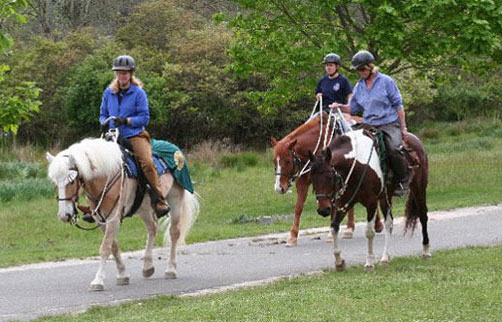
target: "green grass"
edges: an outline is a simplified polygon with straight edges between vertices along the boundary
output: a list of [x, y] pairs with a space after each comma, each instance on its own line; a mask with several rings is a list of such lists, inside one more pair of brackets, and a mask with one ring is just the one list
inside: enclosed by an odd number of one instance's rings
[[416, 257], [398, 258], [386, 267], [379, 266], [374, 273], [365, 273], [361, 266], [348, 268], [344, 273], [331, 271], [315, 276], [284, 279], [270, 285], [251, 288], [198, 297], [181, 297], [163, 296], [112, 307], [94, 307], [77, 316], [63, 316], [42, 318], [35, 321], [216, 321], [363, 321], [432, 321], [493, 322], [502, 320], [502, 307], [499, 302], [502, 297], [502, 267], [500, 263], [502, 256], [502, 246], [482, 248], [468, 248], [451, 251], [438, 251], [430, 261], [424, 261]]
[[[212, 165], [197, 162], [190, 167], [196, 191], [202, 196], [200, 217], [186, 240], [190, 243], [290, 230], [292, 220], [278, 220], [266, 225], [251, 221], [260, 217], [293, 215], [296, 193], [278, 195], [273, 191], [274, 179], [271, 150], [265, 152], [245, 152], [223, 157]], [[478, 205], [500, 203], [502, 198], [502, 138], [497, 131], [502, 126], [500, 122], [491, 121], [486, 123], [479, 122], [446, 124], [428, 124], [413, 131], [424, 137], [429, 137], [423, 133], [434, 132], [431, 138], [425, 138], [424, 143], [429, 154], [431, 172], [428, 193], [428, 206], [431, 211]], [[0, 252], [0, 267], [67, 258], [79, 258], [97, 254], [101, 236], [99, 231], [85, 232], [60, 222], [56, 215], [57, 206], [52, 185], [41, 178], [22, 178], [18, 180], [0, 180]], [[123, 250], [135, 250], [144, 248], [145, 232], [143, 225], [138, 218], [127, 218], [122, 225], [119, 239]], [[301, 221], [301, 228], [319, 227], [329, 225], [328, 219], [317, 216], [315, 199], [310, 195], [306, 202]], [[403, 215], [403, 200], [396, 200], [393, 210], [395, 216]], [[365, 212], [359, 205], [356, 209], [356, 219], [365, 220]], [[245, 224], [240, 219], [247, 219]]]

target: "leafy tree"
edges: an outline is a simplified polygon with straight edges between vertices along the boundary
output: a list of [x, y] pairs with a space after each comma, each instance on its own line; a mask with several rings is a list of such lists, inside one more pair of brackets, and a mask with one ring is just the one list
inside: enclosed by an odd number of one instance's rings
[[18, 12], [23, 8], [27, 6], [27, 0], [0, 0], [0, 50], [12, 47], [12, 40], [11, 36], [4, 31], [3, 26], [3, 22], [8, 19], [12, 19], [18, 22], [26, 22], [26, 18]]
[[40, 91], [33, 82], [22, 82], [18, 85], [13, 87], [9, 86], [5, 86], [6, 79], [5, 72], [8, 71], [8, 67], [4, 65], [0, 65], [0, 124], [2, 131], [16, 135], [21, 122], [30, 119], [35, 113], [39, 111], [39, 106], [41, 102], [37, 100]]
[[[350, 57], [360, 49], [367, 49], [374, 53], [377, 63], [386, 72], [392, 74], [408, 69], [425, 70], [448, 65], [465, 66], [475, 63], [490, 63], [502, 61], [502, 22], [500, 18], [502, 11], [502, 2], [490, 0], [331, 0], [232, 0], [244, 8], [243, 12], [231, 20], [229, 24], [234, 30], [237, 39], [230, 52], [234, 59], [233, 70], [244, 76], [262, 74], [267, 77], [270, 87], [268, 91], [259, 95], [263, 99], [262, 104], [265, 109], [297, 99], [305, 95], [311, 95], [316, 79], [322, 72], [319, 64], [323, 56], [329, 52], [339, 53], [345, 61], [343, 68], [348, 69]], [[216, 16], [221, 20], [225, 17]]]

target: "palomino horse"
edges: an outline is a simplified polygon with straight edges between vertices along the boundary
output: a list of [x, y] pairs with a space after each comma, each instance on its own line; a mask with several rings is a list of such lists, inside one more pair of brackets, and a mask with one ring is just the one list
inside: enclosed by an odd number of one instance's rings
[[[81, 188], [85, 191], [94, 219], [101, 227], [104, 233], [100, 249], [100, 265], [94, 279], [90, 285], [90, 290], [99, 291], [104, 289], [105, 265], [111, 253], [114, 256], [118, 272], [117, 279], [117, 285], [129, 285], [129, 275], [122, 260], [117, 237], [122, 218], [131, 208], [134, 202], [138, 181], [125, 177], [122, 158], [122, 153], [118, 144], [100, 139], [86, 139], [71, 146], [54, 157], [47, 152], [47, 158], [50, 163], [47, 176], [57, 185], [59, 206], [58, 215], [63, 222], [76, 222], [76, 205]], [[199, 202], [197, 196], [185, 190], [176, 182], [169, 171], [160, 177], [162, 191], [166, 196], [171, 208], [168, 228], [165, 233], [164, 239], [170, 238], [170, 254], [168, 266], [164, 274], [165, 278], [170, 279], [176, 278], [176, 247], [178, 243], [183, 243], [187, 234], [196, 218], [199, 211]], [[155, 236], [158, 228], [158, 221], [150, 205], [150, 198], [148, 192], [136, 212], [144, 222], [147, 232], [147, 241], [144, 254], [143, 275], [146, 279], [154, 274], [154, 268], [152, 254]]]
[[[367, 210], [367, 223], [366, 236], [368, 240], [368, 250], [365, 267], [368, 271], [375, 268], [375, 257], [373, 252], [374, 224], [378, 203], [384, 216], [385, 236], [385, 243], [381, 263], [387, 263], [391, 260], [388, 250], [393, 221], [391, 210], [392, 201], [391, 197], [396, 187], [395, 183], [389, 178], [386, 183], [380, 165], [380, 161], [375, 146], [375, 139], [368, 136], [361, 129], [349, 132], [337, 138], [323, 152], [321, 156], [317, 157], [310, 153], [310, 159], [312, 163], [311, 177], [318, 203], [318, 211], [334, 215], [331, 227], [334, 243], [335, 266], [337, 270], [342, 270], [346, 267], [342, 257], [337, 238], [341, 222], [347, 210], [357, 202], [361, 203]], [[422, 254], [424, 258], [430, 257], [429, 242], [427, 230], [427, 221], [426, 190], [428, 178], [428, 161], [426, 153], [421, 143], [417, 137], [411, 134], [405, 140], [405, 144], [413, 150], [412, 155], [415, 165], [412, 169], [411, 174], [410, 194], [407, 201], [405, 214], [406, 218], [405, 233], [408, 228], [414, 229], [419, 218], [422, 226], [423, 246]]]
[[[308, 188], [311, 182], [309, 171], [302, 171], [309, 160], [308, 153], [318, 147], [319, 152], [321, 151], [325, 141], [329, 142], [329, 136], [325, 135], [330, 129], [327, 125], [327, 116], [325, 113], [322, 122], [319, 116], [303, 124], [287, 135], [279, 141], [272, 137], [271, 142], [274, 149], [273, 154], [273, 159], [275, 171], [275, 192], [283, 194], [289, 190], [294, 181], [296, 185], [297, 197], [295, 208], [295, 216], [286, 245], [289, 246], [296, 246], [298, 237], [300, 220], [304, 204], [308, 194]], [[344, 233], [344, 238], [351, 238], [355, 227], [354, 220], [354, 212], [350, 208], [348, 218], [347, 229]], [[377, 219], [376, 226], [377, 233], [383, 229], [381, 222]], [[321, 123], [326, 132], [321, 131]]]

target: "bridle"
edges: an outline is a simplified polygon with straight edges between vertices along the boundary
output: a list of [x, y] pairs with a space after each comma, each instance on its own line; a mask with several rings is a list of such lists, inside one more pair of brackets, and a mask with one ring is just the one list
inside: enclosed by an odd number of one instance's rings
[[302, 162], [295, 151], [293, 149], [289, 149], [289, 151], [293, 159], [293, 171], [290, 173], [275, 172], [276, 177], [277, 176], [286, 177], [288, 178], [288, 188], [291, 187], [292, 183], [300, 176], [300, 174], [302, 167]]
[[61, 201], [72, 201], [73, 213], [69, 221], [72, 224], [76, 224], [77, 220], [78, 211], [77, 209], [77, 205], [79, 198], [79, 193], [80, 189], [83, 184], [80, 179], [78, 173], [78, 169], [74, 167], [69, 169], [70, 171], [74, 171], [78, 174], [77, 175], [74, 179], [69, 181], [66, 185], [70, 184], [70, 185], [76, 182], [76, 188], [74, 193], [72, 196], [65, 198], [60, 198], [58, 193], [56, 198], [58, 202]]
[[[344, 181], [343, 176], [337, 171], [335, 167], [331, 167], [331, 173], [330, 175], [334, 176], [333, 185], [333, 192], [326, 194], [315, 194], [317, 200], [325, 198], [329, 199], [333, 206], [335, 208], [337, 203], [345, 193], [347, 189], [349, 181], [353, 173], [356, 164], [357, 158], [354, 158], [351, 168], [347, 176]], [[369, 165], [373, 152], [375, 149], [375, 140], [374, 138], [368, 160], [365, 165], [363, 172], [360, 178], [356, 188], [354, 192], [348, 201], [341, 207], [337, 210], [343, 213], [347, 212], [347, 211], [354, 200], [361, 187], [364, 180], [366, 176]], [[337, 183], [343, 185], [337, 192], [336, 188]]]
[[[85, 186], [85, 184], [79, 175], [78, 169], [75, 167], [68, 169], [77, 173], [76, 177], [67, 184], [72, 184], [76, 181], [77, 186], [73, 195], [66, 198], [60, 198], [57, 196], [58, 201], [72, 201], [73, 213], [69, 220], [69, 224], [74, 224], [78, 228], [84, 230], [93, 230], [106, 223], [109, 216], [113, 211], [117, 205], [121, 197], [124, 180], [124, 171], [123, 167], [112, 177], [108, 177], [103, 189], [97, 198], [91, 195], [89, 192], [85, 191], [87, 198], [97, 204], [93, 210], [92, 208], [91, 216], [94, 217], [95, 215], [99, 216], [95, 226], [91, 228], [82, 227], [78, 223], [78, 208], [79, 192], [81, 187]], [[103, 216], [100, 210], [101, 205], [107, 194], [119, 179], [121, 179], [121, 190], [109, 212]]]

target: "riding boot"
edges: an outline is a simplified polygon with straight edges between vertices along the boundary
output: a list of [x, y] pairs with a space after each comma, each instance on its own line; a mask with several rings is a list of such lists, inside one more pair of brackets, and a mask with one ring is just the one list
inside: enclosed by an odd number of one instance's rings
[[170, 210], [170, 208], [166, 201], [165, 197], [162, 193], [160, 182], [152, 157], [152, 152], [150, 142], [150, 136], [146, 130], [136, 136], [128, 139], [132, 146], [136, 158], [146, 179], [150, 185], [151, 189], [155, 196], [151, 198], [152, 202], [152, 207], [158, 218], [167, 215]]
[[396, 188], [394, 191], [394, 196], [402, 197], [409, 194], [409, 184], [410, 184], [407, 160], [405, 158], [402, 154], [398, 152], [393, 152], [395, 153], [389, 154], [389, 158], [395, 177], [395, 181], [397, 184]]

